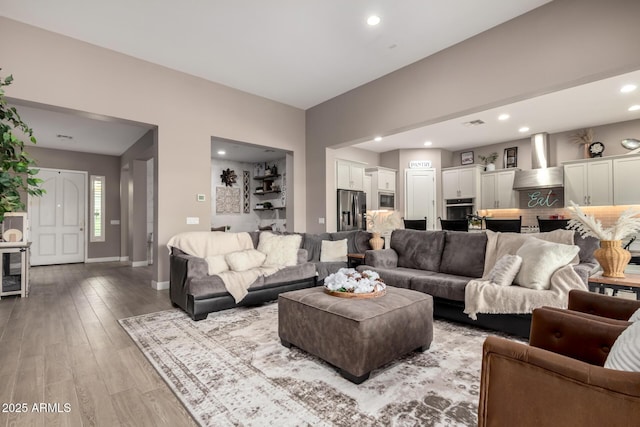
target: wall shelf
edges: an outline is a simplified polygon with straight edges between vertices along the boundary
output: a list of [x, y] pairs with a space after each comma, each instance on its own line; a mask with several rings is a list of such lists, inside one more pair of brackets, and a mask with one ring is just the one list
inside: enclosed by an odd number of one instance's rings
[[286, 207], [274, 207], [270, 208], [255, 208], [252, 210], [257, 211], [264, 211], [279, 210], [286, 209]]
[[272, 175], [258, 176], [254, 176], [253, 179], [256, 180], [274, 180], [280, 177], [282, 175], [278, 174], [276, 175]]
[[252, 194], [257, 195], [272, 194], [276, 194], [282, 192], [279, 190], [268, 190], [270, 191], [255, 192]]

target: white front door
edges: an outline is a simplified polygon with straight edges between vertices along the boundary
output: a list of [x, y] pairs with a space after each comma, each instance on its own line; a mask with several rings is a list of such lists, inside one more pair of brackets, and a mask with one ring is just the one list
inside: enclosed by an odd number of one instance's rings
[[427, 229], [431, 230], [435, 229], [436, 220], [435, 215], [436, 209], [435, 198], [436, 200], [435, 169], [405, 169], [405, 219], [422, 219], [427, 218]]
[[47, 192], [41, 197], [30, 197], [29, 203], [30, 207], [31, 238], [32, 242], [31, 251], [31, 265], [45, 265], [84, 262], [85, 256], [85, 240], [86, 184], [87, 176], [86, 172], [67, 171], [41, 168], [37, 176], [44, 181], [42, 187]]

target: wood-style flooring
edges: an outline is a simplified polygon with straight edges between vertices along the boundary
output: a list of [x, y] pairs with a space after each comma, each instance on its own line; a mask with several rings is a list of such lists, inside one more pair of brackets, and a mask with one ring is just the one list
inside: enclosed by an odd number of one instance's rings
[[[118, 319], [164, 310], [171, 308], [168, 291], [157, 291], [150, 288], [151, 273], [149, 268], [132, 268], [122, 263], [101, 263], [32, 267], [29, 298], [7, 297], [0, 300], [0, 406], [0, 426], [192, 426], [196, 425], [182, 405], [118, 323]], [[41, 403], [50, 404], [45, 412], [33, 411], [40, 408]], [[15, 412], [25, 408], [27, 412]]]

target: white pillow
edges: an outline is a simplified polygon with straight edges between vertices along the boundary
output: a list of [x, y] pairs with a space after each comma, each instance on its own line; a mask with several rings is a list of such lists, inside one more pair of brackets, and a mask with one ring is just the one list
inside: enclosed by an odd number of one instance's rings
[[266, 258], [266, 254], [254, 249], [250, 249], [246, 250], [233, 252], [225, 255], [225, 259], [231, 270], [240, 272], [261, 266]]
[[520, 269], [523, 259], [518, 255], [505, 255], [497, 261], [492, 270], [488, 273], [487, 280], [501, 286], [510, 286], [518, 273]]
[[302, 236], [298, 234], [288, 235], [276, 235], [270, 232], [261, 232], [257, 250], [265, 254], [266, 258], [264, 265], [293, 266], [297, 264], [297, 254], [301, 244]]
[[550, 289], [550, 278], [556, 270], [568, 264], [572, 261], [579, 251], [579, 247], [574, 245], [568, 245], [557, 243], [553, 243], [537, 239], [529, 239], [517, 250], [516, 255], [522, 256], [522, 264], [514, 282], [523, 287], [539, 290]]
[[347, 256], [348, 252], [347, 239], [341, 239], [343, 240], [334, 241], [322, 240], [321, 247], [320, 262], [347, 262]]
[[204, 257], [208, 265], [208, 275], [215, 275], [225, 271], [229, 271], [229, 267], [225, 259], [225, 255], [215, 255], [211, 256]]
[[631, 316], [628, 321], [631, 322], [636, 322], [640, 321], [640, 308], [634, 312]]
[[623, 331], [614, 343], [606, 360], [604, 366], [606, 368], [625, 371], [640, 372], [640, 322], [636, 322], [631, 324], [628, 328]]

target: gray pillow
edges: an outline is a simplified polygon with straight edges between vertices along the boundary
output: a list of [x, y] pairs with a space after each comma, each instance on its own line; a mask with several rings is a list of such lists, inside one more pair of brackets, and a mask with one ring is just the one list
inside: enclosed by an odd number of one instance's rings
[[487, 280], [500, 286], [510, 286], [518, 273], [522, 264], [522, 258], [518, 255], [505, 255], [499, 259], [487, 276]]
[[631, 316], [628, 321], [631, 322], [636, 322], [640, 321], [640, 308], [634, 312]]

